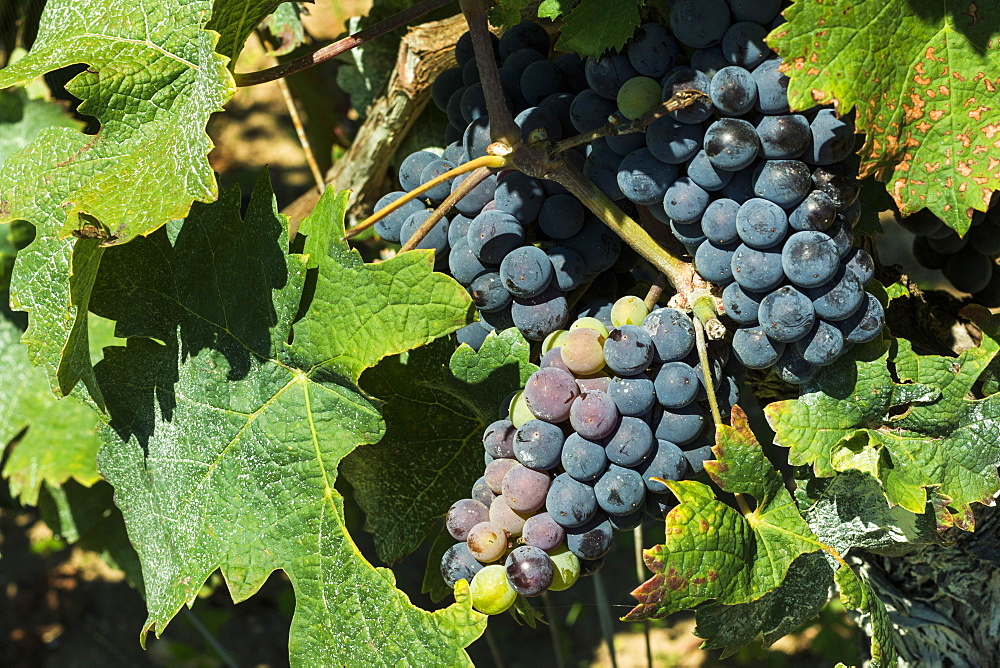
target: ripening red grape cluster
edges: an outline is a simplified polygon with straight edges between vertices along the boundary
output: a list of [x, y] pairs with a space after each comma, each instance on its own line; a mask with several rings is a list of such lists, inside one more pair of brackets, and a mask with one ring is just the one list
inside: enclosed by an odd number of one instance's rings
[[[470, 580], [473, 606], [492, 615], [507, 609], [518, 595], [529, 597], [570, 587], [580, 575], [598, 570], [612, 545], [613, 532], [635, 529], [645, 517], [663, 519], [674, 503], [665, 482], [700, 474], [711, 455], [714, 431], [702, 367], [695, 350], [695, 329], [689, 315], [670, 307], [649, 312], [643, 300], [630, 296], [619, 299], [605, 315], [609, 322], [593, 317], [578, 318], [569, 329], [553, 332], [543, 343], [540, 367], [511, 399], [506, 416], [488, 426], [483, 436], [486, 464], [483, 476], [474, 484], [469, 498], [454, 503], [447, 513], [446, 526], [457, 543], [446, 552], [441, 563], [442, 576], [452, 587], [460, 579]], [[723, 365], [717, 356], [709, 373], [722, 413], [727, 415], [737, 399], [738, 364]]]

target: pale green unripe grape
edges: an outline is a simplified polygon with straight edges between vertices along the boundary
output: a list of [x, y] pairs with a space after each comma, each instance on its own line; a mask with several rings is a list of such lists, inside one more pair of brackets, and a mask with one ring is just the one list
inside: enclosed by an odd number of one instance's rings
[[474, 576], [470, 586], [473, 607], [480, 612], [489, 615], [496, 615], [505, 611], [513, 605], [517, 595], [507, 578], [504, 566], [497, 564], [484, 567]]
[[527, 405], [523, 390], [517, 392], [511, 401], [509, 411], [510, 417], [509, 417], [515, 428], [519, 428], [529, 421], [536, 418]]
[[607, 328], [599, 319], [592, 317], [583, 317], [575, 321], [570, 327], [570, 333], [574, 330], [582, 328], [591, 329], [597, 332], [601, 335], [603, 345], [603, 339], [606, 339], [609, 333]]
[[561, 346], [563, 341], [568, 333], [568, 330], [561, 330], [556, 330], [549, 334], [543, 341], [541, 349], [541, 355], [544, 355], [553, 349]]
[[617, 103], [620, 111], [628, 120], [635, 120], [654, 108], [661, 102], [662, 86], [654, 79], [646, 77], [634, 77], [626, 82], [620, 89], [617, 96]]
[[644, 301], [640, 297], [630, 295], [619, 298], [614, 304], [611, 311], [611, 318], [612, 322], [615, 327], [621, 327], [625, 325], [633, 325], [640, 326], [649, 313]]
[[581, 565], [578, 557], [568, 549], [567, 545], [563, 544], [547, 553], [554, 564], [554, 574], [552, 583], [549, 588], [550, 591], [562, 591], [572, 586], [580, 577]]

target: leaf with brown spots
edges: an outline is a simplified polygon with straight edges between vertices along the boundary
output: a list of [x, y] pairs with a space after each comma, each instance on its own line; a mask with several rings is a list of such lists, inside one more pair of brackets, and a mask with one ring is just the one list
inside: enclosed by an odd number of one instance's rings
[[857, 108], [857, 128], [868, 136], [861, 153], [863, 175], [874, 174], [884, 183], [904, 215], [926, 207], [962, 234], [969, 226], [973, 209], [986, 210], [991, 191], [1000, 188], [1000, 51], [1000, 42], [995, 35], [996, 20], [974, 10], [978, 4], [969, 0], [815, 0], [795, 3], [785, 11], [786, 22], [771, 32], [768, 42], [785, 59], [791, 81], [787, 92], [793, 108], [805, 109], [819, 103], [835, 103], [842, 113]]
[[694, 481], [669, 482], [669, 486], [680, 502], [666, 517], [666, 543], [645, 551], [643, 559], [655, 576], [632, 592], [639, 604], [624, 618], [629, 621], [660, 617], [713, 600], [728, 606], [755, 601], [781, 585], [793, 561], [799, 556], [822, 548], [797, 509], [778, 472], [774, 469], [750, 430], [744, 412], [736, 406], [732, 414], [733, 426], [719, 425], [714, 449], [718, 461], [706, 463], [706, 470], [722, 491], [752, 496], [756, 501], [756, 509], [744, 515], [716, 498], [710, 486]]
[[924, 512], [929, 500], [935, 509], [939, 528], [954, 526], [967, 530], [974, 529], [973, 503], [987, 503], [1000, 488], [997, 468], [1000, 464], [1000, 393], [976, 400], [968, 398], [974, 385], [1000, 350], [997, 319], [978, 307], [962, 312], [979, 323], [984, 333], [982, 345], [964, 352], [956, 358], [915, 354], [909, 341], [902, 338], [860, 345], [803, 386], [800, 398], [771, 404], [764, 411], [776, 434], [774, 443], [789, 448], [788, 461], [794, 465], [811, 465], [816, 475], [825, 478], [850, 469], [865, 472], [878, 479], [888, 501], [918, 515]]

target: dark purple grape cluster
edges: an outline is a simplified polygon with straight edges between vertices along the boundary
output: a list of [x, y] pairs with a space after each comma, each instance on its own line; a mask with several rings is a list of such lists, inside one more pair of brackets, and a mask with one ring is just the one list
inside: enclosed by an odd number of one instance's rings
[[[584, 571], [595, 571], [611, 548], [613, 532], [633, 529], [647, 516], [661, 520], [675, 503], [663, 480], [680, 480], [703, 473], [705, 462], [713, 457], [714, 425], [708, 405], [704, 370], [695, 351], [695, 330], [690, 316], [678, 310], [662, 307], [650, 313], [640, 298], [626, 296], [611, 305], [591, 307], [584, 311], [597, 315], [578, 318], [568, 330], [558, 330], [545, 339], [540, 367], [513, 397], [504, 417], [488, 426], [483, 437], [486, 465], [484, 475], [473, 485], [470, 497], [454, 504], [447, 514], [447, 528], [458, 542], [442, 559], [442, 575], [451, 586], [460, 579], [474, 580], [486, 564], [503, 563], [511, 585], [518, 594], [532, 597], [550, 588], [555, 570], [547, 555], [565, 559], [566, 552], [578, 559]], [[709, 371], [721, 413], [726, 417], [738, 398], [738, 364], [724, 364], [714, 349]], [[530, 547], [535, 558], [529, 567], [514, 557]], [[480, 586], [473, 586], [473, 605]]]
[[[560, 185], [510, 170], [492, 175], [462, 198], [416, 247], [434, 249], [441, 265], [469, 290], [482, 319], [458, 332], [458, 339], [478, 349], [488, 332], [516, 326], [527, 339], [540, 341], [569, 321], [567, 293], [612, 267], [618, 261], [621, 240]], [[569, 110], [576, 93], [586, 87], [584, 62], [572, 53], [550, 58], [550, 35], [538, 24], [522, 23], [508, 31], [492, 43], [506, 100], [526, 140], [545, 139], [554, 141], [573, 132]], [[448, 115], [447, 146], [441, 155], [427, 149], [409, 155], [400, 165], [398, 177], [403, 190], [387, 194], [375, 205], [377, 210], [459, 165], [485, 155], [491, 139], [485, 100], [469, 33], [461, 36], [456, 48], [457, 67], [443, 71], [432, 85], [432, 101]], [[376, 230], [384, 240], [404, 244], [441, 202], [465, 180], [464, 174], [434, 188], [376, 223]], [[584, 154], [570, 150], [569, 158], [583, 163]]]
[[[688, 250], [701, 277], [724, 288], [724, 311], [739, 325], [732, 345], [736, 356], [750, 369], [774, 368], [789, 383], [805, 383], [820, 367], [834, 362], [853, 345], [877, 338], [884, 324], [883, 306], [864, 290], [875, 269], [869, 253], [853, 246], [852, 230], [860, 215], [856, 170], [848, 163], [855, 141], [853, 121], [825, 107], [790, 114], [787, 96], [787, 77], [779, 70], [780, 61], [763, 42], [768, 30], [780, 21], [780, 1], [748, 3], [735, 0], [680, 0], [671, 7], [670, 29], [656, 24], [644, 25], [621, 52], [586, 61], [585, 72], [589, 88], [576, 96], [570, 110], [577, 130], [586, 131], [602, 125], [607, 117], [635, 118], [682, 90], [697, 89], [709, 97], [652, 122], [646, 132], [595, 140], [589, 148], [585, 172], [614, 201], [628, 200], [649, 210]], [[688, 58], [680, 44], [694, 50]]]
[[970, 228], [964, 236], [959, 235], [926, 209], [901, 219], [900, 225], [915, 235], [912, 247], [913, 256], [921, 266], [931, 269], [939, 269], [957, 291], [971, 294], [974, 301], [989, 308], [1000, 307], [1000, 272], [995, 265], [1000, 253], [1000, 193], [995, 193], [987, 212], [977, 212], [973, 215]]

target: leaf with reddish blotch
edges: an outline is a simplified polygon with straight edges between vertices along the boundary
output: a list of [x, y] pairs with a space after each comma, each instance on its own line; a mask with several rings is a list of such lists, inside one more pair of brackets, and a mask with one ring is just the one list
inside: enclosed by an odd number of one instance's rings
[[713, 600], [726, 605], [747, 603], [758, 599], [781, 585], [793, 561], [800, 555], [823, 549], [799, 512], [780, 475], [769, 462], [749, 427], [744, 412], [736, 406], [732, 413], [733, 426], [718, 425], [714, 451], [718, 460], [706, 463], [706, 470], [722, 491], [751, 496], [757, 501], [755, 509], [743, 514], [717, 499], [710, 486], [694, 481], [668, 482], [669, 487], [681, 503], [667, 515], [665, 543], [645, 551], [643, 560], [655, 575], [631, 593], [640, 603], [623, 619], [630, 621], [660, 617]]
[[872, 174], [884, 181], [904, 216], [926, 207], [962, 234], [969, 227], [973, 210], [986, 210], [992, 191], [1000, 188], [1000, 172], [996, 159], [1000, 152], [1000, 109], [996, 103], [1000, 84], [1000, 40], [996, 39], [995, 11], [976, 3], [921, 0], [818, 0], [793, 3], [785, 12], [786, 21], [772, 32], [767, 42], [785, 59], [791, 81], [787, 92], [793, 108], [802, 109], [833, 102], [842, 113], [857, 108], [857, 128], [868, 137], [861, 150], [862, 174]]

